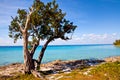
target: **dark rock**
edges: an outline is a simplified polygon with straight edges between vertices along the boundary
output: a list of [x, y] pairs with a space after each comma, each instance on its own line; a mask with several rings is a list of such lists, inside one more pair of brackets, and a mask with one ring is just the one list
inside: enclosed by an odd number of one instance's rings
[[[63, 71], [63, 72], [70, 72], [71, 70], [79, 68], [78, 69], [83, 69], [89, 67], [89, 66], [93, 66], [93, 65], [99, 64], [99, 63], [104, 62], [104, 60], [83, 59], [83, 60], [70, 60], [70, 61], [61, 61], [61, 60], [57, 60], [52, 62], [54, 62], [46, 63], [46, 64], [44, 64], [41, 66], [41, 70], [44, 71], [48, 70], [48, 71], [51, 71], [52, 69], [53, 73], [59, 72], [59, 71]], [[47, 68], [44, 70], [44, 68]], [[47, 69], [48, 68], [48, 69]], [[43, 70], [42, 69], [43, 69]]]

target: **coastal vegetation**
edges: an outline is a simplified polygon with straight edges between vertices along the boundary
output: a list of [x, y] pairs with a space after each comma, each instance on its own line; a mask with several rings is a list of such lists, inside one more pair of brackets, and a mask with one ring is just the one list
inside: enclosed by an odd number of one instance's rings
[[[7, 68], [9, 68], [11, 65], [11, 68], [13, 68], [15, 69], [10, 71], [14, 73], [12, 73], [8, 76], [5, 76], [4, 73], [2, 74], [0, 74], [0, 80], [120, 80], [120, 61], [119, 63], [120, 57], [119, 58], [117, 57], [111, 57], [114, 59], [116, 59], [116, 61], [108, 62], [105, 61], [105, 62], [100, 63], [96, 65], [90, 66], [85, 67], [87, 59], [86, 61], [85, 59], [85, 64], [83, 60], [69, 61], [56, 61], [49, 63], [46, 64], [47, 66], [55, 64], [53, 65], [57, 66], [55, 65], [61, 65], [65, 63], [66, 65], [71, 64], [69, 65], [73, 64], [71, 67], [74, 67], [73, 65], [80, 65], [82, 64], [83, 66], [84, 63], [84, 67], [82, 66], [82, 69], [81, 67], [77, 67], [77, 68], [70, 70], [72, 71], [67, 70], [69, 71], [64, 71], [62, 70], [56, 73], [50, 73], [50, 71], [49, 70], [45, 72], [42, 72], [42, 74], [44, 77], [44, 79], [42, 79], [35, 77], [31, 74], [21, 74], [20, 71], [17, 71], [18, 66], [20, 69], [20, 64], [15, 64], [9, 65], [5, 67], [0, 67], [0, 72], [4, 71], [2, 72], [4, 72], [8, 71], [9, 72]], [[96, 62], [100, 62], [97, 60], [93, 61], [92, 62], [92, 63]], [[112, 60], [111, 59], [111, 58], [107, 58], [108, 59]], [[13, 71], [16, 70], [16, 72]], [[43, 65], [45, 65], [44, 63]], [[54, 69], [53, 71], [55, 71]], [[5, 73], [7, 74], [9, 73]]]
[[116, 40], [113, 44], [116, 46], [120, 46], [120, 40]]
[[66, 74], [64, 73], [58, 75], [63, 77], [58, 80], [120, 80], [120, 74], [119, 76], [120, 72], [120, 62], [114, 62], [112, 63], [107, 63], [101, 64], [96, 66], [81, 70], [80, 69], [74, 70], [70, 73]]
[[[55, 0], [51, 1], [53, 2], [49, 2], [46, 4], [44, 3], [39, 0], [34, 0], [34, 2], [33, 4], [28, 10], [24, 9], [18, 9], [17, 14], [17, 16], [13, 17], [12, 18], [11, 24], [9, 26], [9, 37], [14, 39], [14, 43], [15, 42], [19, 39], [22, 39], [23, 41], [24, 60], [24, 73], [31, 73], [35, 74], [40, 77], [40, 75], [38, 75], [38, 71], [36, 70], [39, 70], [42, 59], [44, 55], [44, 53], [49, 43], [59, 38], [63, 40], [67, 40], [71, 39], [73, 33], [76, 28], [76, 27], [73, 23], [66, 19], [65, 18], [65, 12], [64, 14], [60, 8], [59, 10], [58, 3], [57, 5]], [[42, 48], [38, 57], [38, 59], [33, 59], [34, 54], [37, 48], [40, 44], [41, 41], [46, 41], [42, 47]]]

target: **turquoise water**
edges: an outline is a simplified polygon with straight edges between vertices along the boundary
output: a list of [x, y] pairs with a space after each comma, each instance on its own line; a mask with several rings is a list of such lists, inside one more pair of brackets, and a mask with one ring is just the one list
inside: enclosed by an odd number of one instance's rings
[[[46, 51], [42, 62], [44, 62], [42, 63], [48, 62], [59, 59], [62, 60], [69, 60], [84, 59], [92, 59], [90, 58], [97, 59], [102, 59], [106, 57], [114, 56], [118, 56], [119, 55], [120, 57], [120, 48], [118, 48], [112, 45], [105, 45], [101, 44], [103, 45], [69, 45], [53, 46], [48, 46], [47, 50]], [[22, 52], [23, 47], [21, 46], [0, 46], [0, 65], [4, 65], [17, 62], [23, 62], [23, 50]], [[40, 45], [37, 49], [36, 54], [35, 52], [34, 58], [37, 58], [38, 54], [39, 56], [39, 52], [41, 48]]]

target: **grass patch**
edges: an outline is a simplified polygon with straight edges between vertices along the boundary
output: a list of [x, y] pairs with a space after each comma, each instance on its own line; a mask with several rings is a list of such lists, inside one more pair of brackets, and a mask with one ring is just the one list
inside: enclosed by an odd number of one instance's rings
[[120, 80], [120, 62], [115, 62], [111, 63], [106, 63], [96, 67], [95, 68], [91, 70], [90, 74], [101, 78], [104, 80]]
[[[97, 66], [91, 67], [87, 69], [79, 70], [81, 69], [74, 70], [70, 73], [68, 74], [62, 73], [60, 76], [62, 75], [63, 77], [57, 80], [120, 80], [120, 62], [114, 62], [112, 63], [107, 63], [101, 64]], [[87, 75], [83, 74], [88, 71], [89, 70], [90, 70]]]
[[7, 79], [10, 80], [40, 80], [40, 79], [35, 77], [31, 74], [24, 74], [26, 75], [22, 74], [18, 74], [17, 76]]
[[0, 80], [42, 80], [40, 79], [35, 77], [31, 74], [24, 74], [26, 75], [22, 74], [18, 74], [15, 76], [4, 76], [0, 77]]

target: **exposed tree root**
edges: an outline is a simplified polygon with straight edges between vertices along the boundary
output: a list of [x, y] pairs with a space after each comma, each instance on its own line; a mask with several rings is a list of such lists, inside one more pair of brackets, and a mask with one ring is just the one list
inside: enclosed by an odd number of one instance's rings
[[40, 72], [35, 70], [31, 70], [31, 72], [34, 76], [39, 78], [43, 80], [46, 80], [45, 76], [40, 73]]

